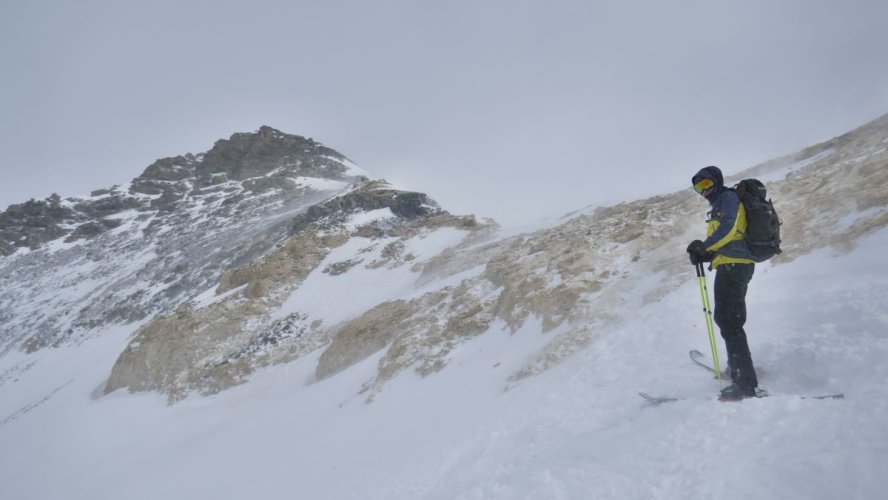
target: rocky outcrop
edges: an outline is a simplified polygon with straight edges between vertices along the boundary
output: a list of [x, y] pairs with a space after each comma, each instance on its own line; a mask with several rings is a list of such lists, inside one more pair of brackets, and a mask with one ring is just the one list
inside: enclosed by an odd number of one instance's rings
[[69, 207], [63, 206], [59, 195], [54, 194], [45, 200], [31, 200], [22, 204], [12, 205], [0, 214], [0, 255], [6, 256], [14, 253], [17, 248], [37, 249], [44, 243], [57, 239], [67, 234], [66, 225], [82, 220], [85, 218]]
[[[311, 224], [273, 251], [244, 267], [231, 270], [223, 276], [215, 293], [215, 303], [204, 305], [190, 302], [182, 305], [174, 314], [159, 317], [140, 329], [115, 364], [106, 387], [107, 393], [124, 387], [133, 391], [155, 390], [167, 393], [172, 403], [192, 391], [210, 394], [241, 383], [257, 368], [301, 357], [329, 343], [333, 325], [326, 325], [298, 311], [275, 320], [274, 313], [294, 290], [314, 271], [324, 272], [320, 266], [329, 252], [355, 238], [366, 241], [367, 248], [373, 248], [377, 241], [388, 241], [379, 261], [364, 263], [369, 270], [388, 266], [419, 266], [423, 265], [403, 255], [403, 242], [444, 227], [463, 229], [469, 232], [478, 227], [473, 218], [455, 217], [440, 211], [419, 218], [372, 221], [364, 225], [349, 227], [350, 211], [333, 213]], [[392, 326], [392, 317], [387, 312], [377, 332], [383, 339]], [[354, 191], [378, 190], [381, 184], [372, 183]], [[361, 345], [362, 352], [381, 348], [384, 344]], [[355, 359], [350, 352], [344, 362]]]
[[226, 140], [219, 140], [208, 152], [198, 155], [191, 154], [158, 160], [133, 181], [130, 192], [158, 196], [151, 203], [152, 208], [163, 211], [172, 211], [194, 188], [199, 190], [231, 182], [241, 183], [249, 195], [292, 188], [293, 178], [304, 177], [341, 180], [345, 182], [361, 182], [368, 179], [360, 175], [354, 175], [348, 165], [348, 159], [339, 153], [311, 139], [284, 133], [265, 125], [254, 133], [236, 133]]
[[326, 147], [309, 138], [283, 133], [270, 127], [262, 126], [257, 133], [240, 133], [232, 135], [229, 140], [220, 140], [205, 155], [197, 168], [197, 174], [203, 179], [211, 180], [216, 174], [224, 174], [228, 179], [238, 181], [266, 175], [279, 168], [290, 167], [299, 174], [311, 177], [340, 178], [347, 175], [347, 168], [343, 166], [347, 158], [334, 150]]
[[12, 205], [0, 214], [0, 255], [11, 255], [18, 248], [38, 249], [46, 243], [62, 238], [69, 242], [93, 238], [117, 226], [115, 216], [127, 210], [151, 211], [169, 213], [188, 208], [187, 199], [201, 196], [216, 186], [228, 185], [227, 202], [233, 205], [253, 196], [281, 191], [299, 191], [299, 187], [294, 184], [296, 178], [316, 178], [341, 181], [345, 183], [360, 183], [368, 180], [363, 174], [352, 172], [348, 159], [339, 153], [311, 139], [284, 133], [264, 125], [257, 132], [233, 134], [229, 139], [217, 141], [210, 151], [198, 155], [190, 154], [160, 159], [151, 165], [123, 191], [120, 186], [94, 191], [92, 198], [62, 200], [56, 193], [45, 200], [31, 200], [22, 204]]
[[391, 210], [394, 215], [404, 219], [413, 219], [430, 216], [439, 213], [444, 213], [435, 202], [422, 193], [400, 191], [392, 188], [384, 181], [370, 181], [353, 190], [335, 197], [325, 202], [311, 206], [303, 213], [293, 219], [290, 228], [290, 234], [297, 234], [310, 225], [322, 220], [335, 223], [341, 222], [351, 214], [358, 212], [367, 212], [387, 208]]
[[[441, 277], [440, 270], [446, 268], [451, 276], [481, 265], [484, 269], [454, 286], [445, 286], [414, 299], [385, 302], [359, 317], [340, 325], [330, 334], [331, 340], [319, 360], [316, 373], [319, 380], [328, 377], [382, 350], [377, 375], [360, 389], [371, 399], [395, 376], [409, 368], [424, 376], [445, 368], [453, 351], [468, 340], [496, 328], [517, 333], [531, 317], [540, 323], [543, 333], [553, 332], [552, 342], [512, 378], [519, 379], [542, 371], [589, 344], [596, 335], [604, 332], [617, 318], [614, 312], [634, 293], [637, 282], [629, 277], [654, 265], [673, 277], [658, 293], [678, 286], [685, 261], [680, 251], [668, 254], [660, 251], [665, 241], [688, 238], [693, 215], [687, 211], [690, 194], [678, 194], [619, 205], [576, 216], [553, 228], [484, 244], [470, 239], [425, 263], [422, 273]], [[655, 300], [660, 295], [653, 290], [647, 300]], [[639, 234], [638, 227], [647, 229]]]
[[172, 401], [180, 399], [193, 390], [210, 394], [244, 381], [249, 373], [270, 361], [269, 352], [257, 347], [274, 346], [287, 340], [297, 342], [306, 328], [296, 336], [291, 336], [295, 325], [269, 321], [268, 313], [282, 302], [288, 291], [297, 286], [318, 264], [330, 250], [344, 243], [348, 238], [343, 234], [318, 235], [314, 232], [307, 232], [285, 243], [281, 249], [259, 260], [246, 269], [231, 271], [223, 280], [222, 291], [237, 283], [238, 292], [209, 307], [198, 308], [191, 302], [184, 303], [174, 314], [161, 316], [140, 329], [115, 363], [105, 389], [107, 393], [122, 388], [137, 391], [155, 390], [167, 393]]
[[[189, 154], [158, 160], [129, 185], [97, 190], [88, 198], [62, 198], [57, 195], [8, 207], [0, 216], [0, 273], [0, 279], [18, 286], [0, 288], [0, 317], [9, 319], [0, 323], [0, 353], [17, 345], [31, 351], [77, 339], [112, 323], [128, 323], [172, 311], [191, 296], [216, 285], [223, 274], [233, 268], [246, 265], [273, 249], [288, 236], [289, 221], [307, 208], [367, 180], [362, 171], [353, 166], [342, 155], [313, 141], [264, 127], [257, 132], [233, 135], [231, 139], [219, 141], [209, 153]], [[38, 312], [20, 315], [22, 306]]]

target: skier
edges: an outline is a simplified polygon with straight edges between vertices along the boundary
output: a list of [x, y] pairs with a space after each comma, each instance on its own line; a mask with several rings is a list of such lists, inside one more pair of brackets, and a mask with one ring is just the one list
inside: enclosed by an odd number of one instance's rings
[[747, 314], [745, 301], [748, 285], [754, 273], [755, 260], [743, 237], [747, 227], [745, 210], [738, 194], [734, 191], [725, 187], [722, 172], [716, 166], [709, 166], [700, 170], [692, 179], [694, 189], [710, 202], [707, 239], [692, 241], [687, 248], [692, 264], [711, 262], [710, 269], [716, 269], [714, 288], [714, 319], [725, 342], [728, 356], [728, 368], [733, 384], [721, 391], [720, 400], [734, 400], [755, 396], [758, 383], [744, 329]]

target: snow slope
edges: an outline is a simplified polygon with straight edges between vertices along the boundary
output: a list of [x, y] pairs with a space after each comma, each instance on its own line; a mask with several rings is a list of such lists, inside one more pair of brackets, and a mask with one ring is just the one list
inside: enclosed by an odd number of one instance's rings
[[[0, 482], [5, 499], [227, 499], [258, 498], [339, 499], [468, 499], [687, 498], [862, 499], [883, 498], [888, 487], [888, 429], [886, 425], [888, 338], [888, 281], [883, 254], [888, 241], [888, 229], [861, 238], [849, 254], [825, 248], [780, 266], [759, 265], [750, 289], [748, 334], [761, 381], [772, 397], [732, 404], [714, 401], [719, 383], [687, 359], [688, 349], [708, 350], [696, 281], [689, 265], [686, 286], [642, 308], [644, 289], [619, 312], [626, 320], [600, 335], [587, 349], [540, 375], [513, 382], [510, 376], [559, 331], [542, 334], [540, 323], [530, 320], [514, 334], [501, 324], [457, 347], [446, 369], [422, 379], [411, 372], [393, 379], [371, 404], [354, 390], [375, 373], [380, 353], [320, 382], [313, 379], [319, 353], [259, 371], [249, 383], [208, 398], [192, 397], [170, 407], [163, 395], [120, 391], [98, 398], [116, 356], [123, 349], [134, 327], [112, 329], [82, 342], [28, 355], [12, 352], [0, 359]], [[646, 406], [637, 391], [688, 397], [681, 401], [655, 407]], [[845, 400], [810, 400], [798, 396], [844, 391]]]

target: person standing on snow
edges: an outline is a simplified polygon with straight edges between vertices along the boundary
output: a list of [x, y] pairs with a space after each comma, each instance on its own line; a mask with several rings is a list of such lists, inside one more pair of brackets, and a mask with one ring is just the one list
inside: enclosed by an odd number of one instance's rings
[[709, 201], [710, 207], [707, 236], [706, 240], [694, 240], [687, 248], [692, 265], [708, 261], [716, 271], [714, 286], [714, 319], [725, 342], [728, 356], [728, 364], [732, 385], [722, 390], [721, 399], [739, 399], [755, 395], [758, 384], [744, 327], [747, 315], [745, 299], [748, 285], [754, 273], [755, 261], [744, 237], [747, 227], [745, 210], [738, 193], [725, 187], [721, 170], [713, 165], [700, 170], [692, 179], [693, 188]]

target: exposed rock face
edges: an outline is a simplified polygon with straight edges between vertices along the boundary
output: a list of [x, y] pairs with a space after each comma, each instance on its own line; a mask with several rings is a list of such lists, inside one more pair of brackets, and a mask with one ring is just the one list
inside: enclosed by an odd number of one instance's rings
[[312, 223], [324, 219], [341, 220], [343, 215], [358, 211], [370, 211], [385, 208], [391, 209], [392, 213], [404, 219], [413, 219], [426, 216], [439, 210], [437, 204], [422, 193], [398, 191], [389, 187], [383, 182], [377, 182], [367, 187], [344, 196], [336, 197], [326, 202], [312, 206], [303, 214], [294, 219], [290, 229], [291, 234], [297, 234]]
[[178, 202], [195, 187], [205, 188], [231, 182], [239, 182], [249, 193], [257, 194], [276, 189], [291, 189], [297, 177], [350, 180], [360, 180], [350, 173], [346, 158], [337, 152], [310, 139], [283, 133], [269, 127], [261, 127], [257, 133], [241, 133], [232, 135], [230, 139], [217, 141], [211, 150], [201, 155], [188, 155], [159, 160], [147, 168], [141, 176], [134, 180], [130, 192], [160, 196], [152, 201], [151, 206], [159, 210], [173, 210]]
[[[258, 132], [233, 134], [230, 139], [217, 141], [210, 151], [197, 155], [190, 154], [158, 160], [132, 181], [126, 193], [118, 187], [94, 191], [92, 199], [76, 199], [62, 200], [56, 193], [45, 200], [31, 200], [22, 204], [12, 205], [0, 214], [0, 255], [10, 255], [18, 248], [36, 249], [48, 242], [67, 236], [74, 241], [81, 238], [91, 239], [117, 226], [106, 219], [127, 210], [152, 210], [171, 211], [183, 208], [178, 204], [187, 196], [200, 196], [205, 193], [233, 194], [236, 190], [245, 197], [270, 192], [277, 189], [290, 190], [297, 186], [299, 178], [329, 179], [352, 183], [367, 180], [362, 173], [356, 173], [343, 155], [312, 140], [299, 136], [286, 134], [264, 125]], [[241, 200], [229, 198], [228, 203], [233, 204]], [[226, 185], [228, 189], [206, 189]], [[231, 189], [235, 183], [239, 189]]]
[[556, 227], [535, 233], [479, 245], [468, 243], [449, 249], [446, 254], [426, 264], [423, 273], [435, 273], [440, 266], [456, 274], [481, 264], [484, 268], [476, 276], [465, 279], [455, 286], [446, 286], [415, 299], [386, 302], [333, 330], [331, 342], [320, 358], [317, 370], [318, 379], [328, 377], [384, 348], [376, 379], [367, 382], [363, 388], [372, 398], [392, 377], [412, 366], [419, 374], [426, 375], [444, 368], [452, 351], [468, 339], [498, 327], [515, 332], [530, 318], [540, 318], [543, 332], [562, 331], [541, 355], [513, 377], [520, 378], [543, 370], [588, 344], [596, 333], [604, 332], [615, 317], [613, 312], [634, 292], [637, 281], [628, 278], [641, 267], [639, 260], [648, 257], [643, 267], [658, 266], [673, 279], [663, 284], [663, 292], [680, 284], [684, 260], [680, 252], [670, 255], [657, 252], [666, 240], [690, 237], [691, 215], [686, 209], [692, 194], [682, 193], [594, 211], [590, 214], [577, 216]]
[[12, 206], [0, 215], [0, 276], [4, 283], [28, 284], [22, 287], [5, 286], [0, 291], [0, 352], [23, 342], [28, 351], [78, 338], [111, 323], [130, 323], [171, 311], [191, 296], [216, 285], [227, 269], [254, 261], [287, 237], [291, 218], [312, 205], [367, 181], [366, 174], [351, 164], [344, 156], [311, 140], [263, 127], [259, 132], [233, 135], [229, 140], [218, 141], [209, 153], [158, 160], [130, 184], [96, 191], [87, 199], [53, 197]]
[[[313, 321], [309, 315], [297, 312], [277, 319], [274, 314], [294, 290], [298, 288], [311, 272], [317, 270], [329, 253], [352, 239], [363, 240], [370, 249], [378, 241], [404, 241], [429, 232], [430, 227], [477, 228], [472, 218], [453, 217], [439, 210], [411, 220], [398, 218], [349, 229], [347, 212], [333, 214], [308, 226], [275, 250], [243, 268], [234, 269], [223, 277], [217, 290], [218, 302], [207, 305], [185, 303], [174, 314], [159, 317], [139, 330], [130, 345], [117, 360], [106, 388], [109, 392], [125, 387], [131, 390], [157, 390], [167, 393], [173, 402], [193, 391], [210, 394], [244, 381], [256, 368], [304, 356], [329, 342], [329, 329], [320, 321]], [[369, 183], [354, 192], [342, 196], [373, 197], [368, 192], [390, 192], [378, 189], [379, 183]], [[381, 268], [398, 258], [397, 251], [380, 252], [383, 262], [366, 263], [368, 269]], [[406, 259], [395, 265], [412, 265]]]
[[268, 313], [286, 297], [286, 292], [297, 286], [326, 255], [329, 250], [344, 243], [348, 239], [344, 233], [324, 235], [306, 233], [290, 240], [277, 251], [256, 261], [248, 268], [231, 272], [223, 280], [222, 288], [246, 286], [243, 290], [210, 307], [198, 308], [186, 301], [173, 315], [160, 316], [139, 330], [128, 347], [120, 356], [114, 366], [106, 388], [106, 393], [125, 387], [134, 391], [159, 390], [169, 394], [172, 402], [183, 397], [192, 389], [210, 394], [240, 382], [257, 367], [270, 362], [274, 353], [266, 349], [288, 341], [296, 343], [299, 351], [307, 350], [299, 341], [308, 337], [310, 349], [323, 341], [323, 337], [306, 335], [307, 325], [301, 325], [299, 315], [289, 318], [286, 323], [270, 321]]
[[25, 203], [9, 206], [6, 211], [0, 213], [0, 255], [6, 256], [11, 254], [18, 248], [23, 247], [36, 250], [43, 242], [55, 239], [67, 234], [63, 226], [67, 223], [72, 223], [78, 221], [78, 214], [71, 209], [61, 205], [61, 199], [55, 194], [46, 200], [31, 200]]
[[239, 181], [264, 176], [280, 168], [287, 167], [295, 167], [296, 172], [309, 177], [338, 178], [346, 175], [346, 168], [343, 163], [346, 159], [343, 155], [312, 140], [303, 137], [285, 134], [266, 126], [260, 128], [258, 133], [249, 134], [243, 133], [232, 135], [229, 140], [219, 140], [204, 157], [198, 168], [198, 173], [201, 178], [212, 179], [219, 173], [230, 179]]

